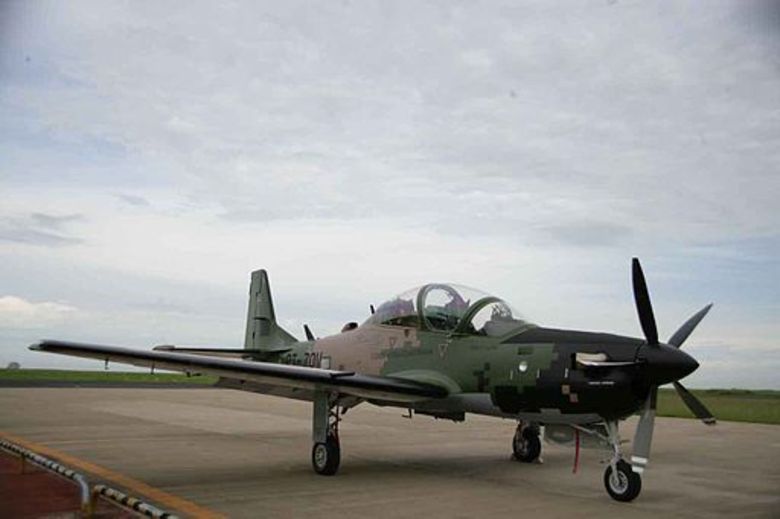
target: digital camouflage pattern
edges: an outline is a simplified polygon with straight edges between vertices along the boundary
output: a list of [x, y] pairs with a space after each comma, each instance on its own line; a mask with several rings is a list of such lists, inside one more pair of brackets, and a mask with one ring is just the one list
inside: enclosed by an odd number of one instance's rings
[[[603, 334], [543, 328], [513, 317], [510, 308], [500, 299], [482, 294], [465, 301], [459, 291], [476, 291], [438, 283], [420, 287], [379, 306], [376, 313], [361, 325], [350, 322], [342, 333], [322, 339], [292, 343], [279, 339], [281, 329], [273, 320], [263, 328], [268, 334], [251, 334], [251, 328], [259, 329], [255, 323], [274, 315], [267, 273], [261, 270], [252, 274], [246, 348], [277, 353], [273, 360], [281, 363], [408, 379], [444, 387], [450, 395], [467, 394], [487, 394], [494, 408], [485, 410], [487, 414], [504, 415], [540, 413], [547, 409], [548, 420], [566, 423], [592, 420], [594, 414], [609, 418], [624, 417], [636, 411], [647, 397], [649, 386], [637, 388], [626, 370], [607, 372], [585, 367], [577, 362], [577, 355], [591, 354], [615, 361], [635, 362], [642, 339]], [[502, 320], [503, 326], [490, 329], [490, 319], [478, 329], [463, 324], [463, 320], [479, 316], [480, 311], [490, 310]], [[426, 304], [426, 300], [437, 295], [443, 304]], [[447, 306], [459, 301], [461, 309]], [[452, 411], [451, 406], [445, 404], [441, 411]], [[282, 330], [284, 337], [292, 336]], [[253, 309], [260, 309], [254, 316]]]
[[[618, 501], [631, 501], [640, 494], [642, 472], [648, 464], [659, 385], [672, 383], [689, 409], [707, 424], [716, 423], [709, 411], [678, 381], [699, 367], [695, 360], [679, 349], [710, 309], [710, 304], [691, 317], [664, 343], [660, 343], [646, 282], [637, 258], [632, 265], [634, 296], [644, 339], [599, 333], [541, 327], [520, 318], [507, 303], [494, 296], [451, 284], [431, 283], [409, 291], [379, 305], [363, 324], [347, 323], [339, 334], [317, 340], [306, 326], [306, 340], [300, 341], [278, 325], [266, 271], [252, 272], [244, 349], [159, 346], [152, 351], [60, 341], [44, 341], [31, 347], [35, 350], [179, 371], [217, 375], [222, 387], [312, 401], [312, 466], [318, 474], [335, 475], [340, 463], [339, 423], [344, 412], [362, 402], [401, 407], [420, 414], [462, 422], [468, 412], [516, 419], [519, 424], [511, 445], [515, 459], [529, 463], [540, 457], [540, 426], [546, 426], [545, 438], [580, 447], [580, 432], [597, 441], [583, 443], [609, 446], [611, 455], [603, 480], [608, 493]], [[618, 422], [634, 412], [640, 412], [630, 464], [622, 458]]]

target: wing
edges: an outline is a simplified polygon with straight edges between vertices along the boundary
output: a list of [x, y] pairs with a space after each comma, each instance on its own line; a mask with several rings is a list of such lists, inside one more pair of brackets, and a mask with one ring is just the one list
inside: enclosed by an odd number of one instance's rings
[[182, 372], [209, 374], [236, 381], [312, 391], [324, 390], [371, 400], [378, 400], [390, 402], [413, 402], [445, 397], [449, 392], [442, 387], [400, 378], [359, 374], [351, 371], [340, 371], [263, 362], [237, 360], [163, 351], [145, 351], [113, 346], [97, 345], [49, 340], [30, 346], [30, 350], [47, 352]]

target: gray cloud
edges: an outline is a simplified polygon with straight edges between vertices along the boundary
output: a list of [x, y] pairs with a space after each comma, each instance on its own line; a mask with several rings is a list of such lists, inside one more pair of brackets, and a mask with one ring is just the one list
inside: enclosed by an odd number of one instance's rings
[[19, 243], [49, 247], [59, 247], [78, 244], [84, 241], [80, 238], [68, 233], [66, 227], [73, 222], [81, 221], [85, 218], [80, 214], [55, 215], [37, 212], [31, 214], [26, 218], [8, 218], [0, 222], [0, 241]]
[[141, 196], [123, 193], [120, 193], [115, 196], [127, 204], [137, 207], [147, 207], [151, 205], [149, 201], [145, 198]]
[[[659, 236], [672, 221], [683, 239], [711, 238], [714, 224], [733, 235], [765, 229], [779, 191], [770, 176], [780, 148], [773, 114], [764, 107], [778, 104], [778, 75], [771, 53], [772, 39], [747, 40], [752, 24], [747, 17], [728, 19], [737, 4], [723, 1], [704, 11], [684, 2], [666, 16], [652, 4], [582, 5], [558, 11], [542, 3], [496, 9], [433, 3], [420, 5], [411, 21], [402, 7], [383, 7], [378, 4], [324, 7], [314, 16], [302, 16], [300, 4], [259, 10], [250, 29], [244, 9], [202, 7], [207, 12], [179, 13], [176, 25], [164, 24], [166, 7], [156, 14], [97, 4], [100, 18], [127, 37], [115, 39], [100, 26], [67, 13], [51, 28], [66, 44], [60, 73], [82, 81], [70, 90], [70, 104], [41, 115], [57, 127], [105, 139], [146, 155], [164, 156], [187, 171], [188, 187], [198, 202], [220, 204], [229, 218], [261, 221], [294, 218], [392, 216], [404, 200], [440, 202], [432, 193], [462, 194], [482, 190], [491, 195], [516, 193], [520, 185], [536, 195], [530, 204], [519, 195], [511, 211], [519, 218], [537, 218], [536, 209], [547, 200], [577, 205], [587, 193], [587, 210], [612, 201], [612, 217], [635, 220], [644, 235]], [[581, 216], [542, 211], [543, 217], [565, 226]], [[117, 64], [108, 50], [119, 47], [128, 58]], [[724, 203], [724, 192], [740, 192], [740, 197]], [[731, 50], [727, 53], [708, 43], [715, 39]], [[107, 96], [96, 99], [93, 90], [97, 84]], [[44, 106], [55, 100], [33, 95]], [[205, 21], [216, 20], [229, 34]], [[426, 217], [447, 221], [455, 215]], [[682, 25], [672, 30], [668, 18]]]
[[14, 228], [4, 228], [0, 227], [0, 240], [5, 241], [19, 243], [52, 247], [56, 247], [79, 244], [83, 241], [78, 238], [60, 235], [52, 232], [29, 228], [18, 227]]
[[571, 225], [559, 225], [547, 227], [543, 227], [542, 231], [547, 234], [554, 240], [567, 245], [571, 245], [581, 247], [589, 247], [612, 246], [624, 242], [626, 238], [632, 234], [631, 227], [629, 226], [600, 222], [589, 222], [586, 221], [569, 224]]
[[72, 222], [83, 220], [84, 216], [80, 214], [58, 215], [54, 215], [36, 212], [30, 215], [31, 221], [36, 225], [42, 228], [60, 230], [68, 224]]

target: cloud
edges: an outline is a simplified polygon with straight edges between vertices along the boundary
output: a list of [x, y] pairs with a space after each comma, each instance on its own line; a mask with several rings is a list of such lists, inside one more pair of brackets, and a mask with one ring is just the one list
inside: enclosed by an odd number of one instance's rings
[[11, 217], [0, 222], [0, 241], [4, 241], [48, 247], [60, 247], [82, 243], [82, 239], [68, 233], [66, 228], [70, 223], [83, 220], [83, 214], [55, 215], [35, 212], [24, 218]]
[[69, 304], [58, 302], [32, 302], [16, 296], [7, 295], [0, 297], [0, 327], [23, 329], [39, 329], [62, 323], [79, 311]]
[[36, 212], [31, 214], [30, 217], [34, 223], [43, 228], [54, 229], [58, 230], [61, 229], [70, 222], [78, 221], [83, 219], [83, 215], [79, 214], [61, 215], [54, 215]]
[[82, 240], [73, 237], [65, 236], [52, 232], [39, 230], [20, 226], [10, 228], [0, 223], [0, 240], [5, 241], [27, 244], [51, 247], [55, 247], [78, 244]]
[[[259, 9], [251, 26], [246, 24], [248, 7], [202, 5], [190, 13], [142, 10], [96, 3], [94, 19], [63, 11], [45, 26], [61, 45], [45, 49], [56, 57], [53, 73], [79, 80], [66, 89], [11, 90], [15, 105], [28, 107], [58, 139], [96, 138], [128, 150], [132, 156], [164, 158], [167, 175], [182, 175], [184, 189], [197, 203], [221, 205], [226, 217], [254, 221], [300, 218], [394, 217], [400, 209], [446, 207], [447, 215], [430, 209], [423, 218], [442, 229], [452, 220], [468, 221], [473, 207], [447, 204], [447, 198], [481, 190], [489, 197], [508, 196], [504, 209], [518, 221], [544, 219], [565, 241], [580, 233], [570, 231], [585, 212], [608, 211], [608, 219], [631, 221], [636, 233], [660, 239], [671, 224], [679, 241], [707, 240], [722, 235], [752, 234], [769, 229], [778, 189], [770, 174], [780, 148], [772, 117], [765, 107], [777, 104], [778, 79], [767, 51], [772, 42], [744, 43], [751, 25], [741, 18], [722, 23], [736, 5], [726, 2], [692, 16], [664, 15], [651, 5], [586, 6], [558, 11], [537, 5], [499, 10], [432, 3], [416, 11], [413, 24], [402, 8], [334, 5], [303, 14], [298, 6]], [[553, 210], [559, 203], [582, 206], [576, 214]], [[717, 37], [731, 52], [702, 44]], [[116, 64], [115, 48], [128, 58]], [[694, 5], [682, 4], [680, 12], [696, 11]], [[174, 14], [176, 23], [162, 23]]]
[[122, 193], [120, 193], [115, 196], [122, 201], [132, 206], [139, 207], [147, 207], [151, 205], [149, 201], [145, 198], [141, 196], [137, 195]]
[[633, 233], [630, 226], [621, 225], [605, 222], [591, 222], [586, 221], [563, 225], [559, 225], [547, 227], [543, 227], [542, 231], [548, 233], [550, 237], [559, 242], [570, 245], [581, 247], [590, 247], [613, 246], [622, 242]]

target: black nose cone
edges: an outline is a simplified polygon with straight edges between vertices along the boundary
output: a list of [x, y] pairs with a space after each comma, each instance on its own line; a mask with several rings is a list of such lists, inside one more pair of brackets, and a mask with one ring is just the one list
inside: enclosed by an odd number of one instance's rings
[[648, 378], [653, 385], [661, 385], [677, 381], [685, 377], [697, 369], [699, 365], [698, 362], [682, 350], [663, 344], [655, 346], [644, 346], [640, 355], [643, 356], [646, 362]]

